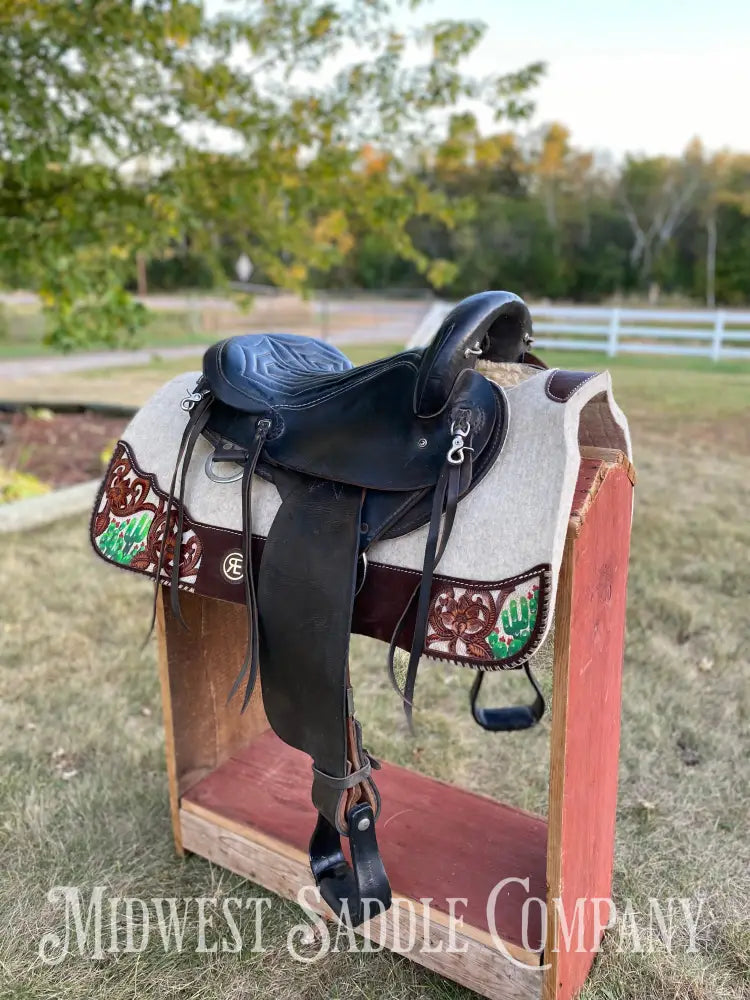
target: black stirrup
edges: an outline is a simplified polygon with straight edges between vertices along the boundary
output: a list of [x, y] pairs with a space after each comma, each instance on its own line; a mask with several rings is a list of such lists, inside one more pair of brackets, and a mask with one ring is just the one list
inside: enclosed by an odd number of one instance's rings
[[499, 708], [480, 708], [477, 703], [486, 672], [478, 671], [470, 692], [470, 703], [472, 715], [478, 725], [490, 732], [516, 731], [531, 728], [539, 722], [545, 712], [545, 701], [538, 683], [531, 672], [528, 661], [525, 661], [523, 668], [535, 692], [535, 699], [530, 705], [507, 706]]

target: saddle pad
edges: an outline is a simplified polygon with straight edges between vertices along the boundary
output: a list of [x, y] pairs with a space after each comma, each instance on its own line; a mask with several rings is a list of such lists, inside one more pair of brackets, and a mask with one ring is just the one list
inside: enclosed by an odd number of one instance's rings
[[[632, 457], [626, 418], [613, 399], [610, 374], [541, 370], [522, 365], [484, 363], [477, 368], [504, 389], [510, 418], [504, 447], [483, 480], [459, 505], [453, 530], [433, 582], [424, 655], [486, 670], [517, 668], [537, 650], [549, 632], [571, 503], [579, 470], [581, 445], [617, 449]], [[154, 578], [165, 526], [167, 498], [175, 460], [187, 418], [179, 403], [194, 389], [200, 373], [180, 375], [162, 387], [131, 421], [116, 446], [98, 495], [90, 524], [94, 550], [107, 561]], [[184, 496], [185, 521], [180, 559], [180, 587], [214, 598], [243, 603], [241, 482], [215, 483], [205, 473], [204, 464], [213, 452], [208, 442], [201, 438], [190, 466]], [[428, 526], [408, 534], [371, 545], [364, 581], [355, 604], [351, 630], [388, 641], [421, 575]], [[253, 484], [253, 546], [260, 562], [263, 544], [281, 502], [275, 486], [255, 476]], [[409, 649], [414, 622], [405, 622], [398, 644]], [[163, 570], [163, 581], [169, 584], [169, 549]], [[294, 608], [289, 608], [289, 625], [294, 628]]]

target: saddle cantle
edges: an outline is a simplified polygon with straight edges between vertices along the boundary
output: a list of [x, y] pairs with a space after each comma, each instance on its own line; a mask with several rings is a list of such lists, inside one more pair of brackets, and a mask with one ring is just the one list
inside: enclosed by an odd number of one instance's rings
[[[626, 423], [611, 397], [608, 375], [541, 371], [527, 351], [532, 336], [528, 309], [515, 295], [492, 291], [465, 300], [451, 312], [430, 344], [357, 369], [334, 347], [314, 340], [281, 334], [230, 338], [208, 350], [200, 379], [176, 378], [132, 421], [112, 460], [92, 518], [92, 538], [99, 555], [170, 584], [173, 611], [179, 616], [179, 586], [233, 601], [243, 589], [249, 628], [248, 653], [233, 690], [245, 684], [246, 702], [259, 674], [267, 718], [280, 737], [313, 757], [313, 799], [320, 816], [310, 845], [311, 867], [324, 899], [355, 924], [388, 905], [391, 895], [374, 834], [380, 799], [372, 776], [378, 763], [364, 750], [347, 671], [349, 636], [352, 629], [390, 641], [389, 670], [410, 714], [420, 653], [479, 668], [472, 694], [472, 714], [485, 728], [506, 730], [534, 725], [545, 707], [537, 688], [532, 705], [492, 710], [477, 707], [484, 670], [525, 667], [548, 630], [581, 444], [629, 449]], [[243, 549], [241, 583], [221, 577], [225, 555], [237, 562], [237, 548]], [[398, 646], [409, 653], [404, 682], [397, 681], [393, 654]], [[340, 836], [350, 837], [352, 866], [345, 861]], [[233, 470], [230, 476], [217, 475], [221, 463]]]

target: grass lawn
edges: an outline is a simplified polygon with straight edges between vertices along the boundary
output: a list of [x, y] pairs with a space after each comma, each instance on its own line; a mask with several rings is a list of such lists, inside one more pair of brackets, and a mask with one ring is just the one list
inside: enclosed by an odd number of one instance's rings
[[[43, 315], [37, 306], [31, 304], [4, 306], [0, 302], [0, 359], [7, 359], [55, 355], [54, 351], [43, 342], [45, 331]], [[213, 338], [201, 330], [198, 315], [176, 310], [159, 312], [152, 311], [140, 335], [138, 346], [156, 345], [161, 346], [176, 346], [207, 343]], [[240, 326], [242, 317], [238, 321]]]
[[[41, 937], [63, 930], [63, 908], [46, 900], [52, 885], [107, 886], [107, 894], [123, 896], [248, 896], [252, 886], [194, 856], [179, 861], [172, 852], [154, 643], [142, 648], [152, 592], [144, 581], [112, 570], [90, 552], [84, 518], [5, 538], [0, 551], [0, 853], [0, 996], [9, 1000], [167, 998], [219, 1000], [340, 998], [466, 1000], [473, 995], [391, 953], [362, 957], [341, 953], [314, 965], [299, 965], [286, 953], [286, 934], [301, 917], [297, 908], [278, 899], [264, 925], [265, 954], [195, 954], [194, 930], [182, 954], [164, 953], [157, 935], [143, 954], [111, 954], [96, 962], [73, 954], [55, 968], [37, 959]], [[638, 954], [618, 953], [616, 935], [609, 936], [584, 995], [589, 1000], [738, 1000], [750, 996], [750, 843], [748, 836], [750, 661], [748, 482], [750, 478], [750, 372], [741, 368], [627, 358], [612, 364], [618, 401], [631, 419], [638, 476], [630, 580], [614, 895], [619, 907], [629, 898], [645, 935], [650, 897], [704, 897], [695, 954], [685, 953], [686, 936], [678, 932], [670, 955], [661, 945]], [[503, 736], [484, 734], [468, 718], [468, 672], [425, 662], [420, 676], [417, 738], [407, 737], [398, 702], [386, 681], [383, 645], [354, 637], [352, 670], [367, 746], [373, 753], [542, 813], [546, 807], [549, 716], [532, 732]], [[37, 399], [75, 390], [68, 398], [140, 401], [174, 372], [195, 366], [184, 363], [67, 377], [63, 382], [34, 380]], [[521, 677], [491, 678], [489, 695], [510, 699], [526, 695]], [[594, 358], [565, 355], [563, 364], [597, 367]], [[239, 925], [252, 940], [252, 912]], [[549, 687], [549, 671], [543, 662], [539, 673]]]
[[[6, 381], [0, 389], [0, 398], [10, 400], [38, 401], [115, 402], [130, 405], [140, 405], [165, 382], [176, 375], [188, 371], [200, 372], [203, 349], [197, 349], [195, 356], [172, 359], [159, 358], [157, 352], [154, 360], [149, 365], [92, 370], [40, 377], [36, 376]], [[402, 348], [399, 344], [380, 343], [373, 345], [366, 344], [352, 345], [342, 348], [356, 365], [394, 353]]]
[[[592, 352], [546, 351], [541, 354], [549, 366], [583, 370], [601, 370], [607, 367], [613, 374], [619, 399], [624, 391], [628, 415], [633, 416], [633, 407], [659, 421], [670, 411], [691, 415], [696, 395], [702, 399], [696, 418], [715, 416], [727, 407], [730, 413], [750, 397], [750, 362], [732, 361], [714, 363], [706, 359], [690, 358], [620, 356], [614, 359]], [[116, 367], [5, 381], [0, 390], [0, 398], [11, 400], [60, 400], [80, 402], [107, 402], [140, 405], [167, 380], [181, 372], [201, 369], [202, 348], [196, 348], [195, 356], [176, 359], [159, 358], [157, 350], [153, 361], [146, 366]], [[352, 344], [341, 348], [357, 365], [394, 353], [403, 346], [396, 343]]]

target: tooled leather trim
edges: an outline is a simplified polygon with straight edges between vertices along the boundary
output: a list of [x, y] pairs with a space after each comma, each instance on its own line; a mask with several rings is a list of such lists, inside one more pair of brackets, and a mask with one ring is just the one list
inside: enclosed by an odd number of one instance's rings
[[[515, 587], [519, 583], [531, 582], [534, 578], [539, 580], [539, 605], [536, 620], [527, 640], [519, 651], [504, 659], [482, 658], [468, 654], [460, 654], [435, 649], [426, 644], [422, 655], [429, 659], [446, 661], [459, 666], [477, 669], [487, 672], [518, 669], [536, 653], [546, 632], [550, 614], [551, 598], [553, 587], [552, 572], [549, 564], [538, 564], [530, 569], [499, 581], [485, 582], [435, 574], [430, 601], [430, 608], [444, 586], [457, 586], [469, 592], [485, 592]], [[394, 574], [406, 574], [418, 583], [422, 571], [381, 563], [374, 563], [370, 564], [372, 570], [385, 571], [390, 577]]]
[[[445, 586], [457, 586], [468, 591], [485, 591], [498, 590], [538, 577], [540, 582], [539, 606], [536, 623], [522, 650], [504, 660], [482, 659], [467, 654], [461, 655], [427, 647], [422, 654], [433, 660], [442, 660], [487, 671], [519, 668], [539, 647], [549, 619], [553, 580], [549, 564], [540, 564], [518, 574], [500, 580], [484, 581], [435, 574], [431, 602]], [[421, 578], [421, 570], [372, 561], [365, 579], [363, 590], [354, 608], [353, 631], [387, 641], [409, 595]], [[185, 529], [194, 531], [202, 542], [203, 556], [197, 570], [194, 584], [179, 583], [179, 589], [234, 603], [243, 603], [244, 595], [240, 586], [225, 579], [220, 570], [221, 556], [240, 547], [241, 533], [236, 530], [216, 527], [192, 518], [186, 509], [185, 514]], [[98, 548], [94, 524], [115, 461], [124, 451], [134, 471], [141, 477], [150, 481], [156, 495], [165, 500], [166, 494], [158, 486], [154, 475], [141, 470], [128, 443], [120, 440], [99, 489], [89, 526], [89, 536], [94, 551], [103, 561], [151, 579], [156, 577], [152, 570], [117, 562]], [[254, 565], [259, 565], [265, 538], [253, 533]], [[410, 628], [405, 628], [403, 638], [407, 649], [411, 639]], [[400, 586], [396, 582], [399, 578], [404, 582]]]
[[550, 374], [545, 383], [545, 394], [552, 400], [559, 403], [567, 403], [581, 387], [600, 373], [594, 372], [572, 371], [561, 369], [555, 369]]

